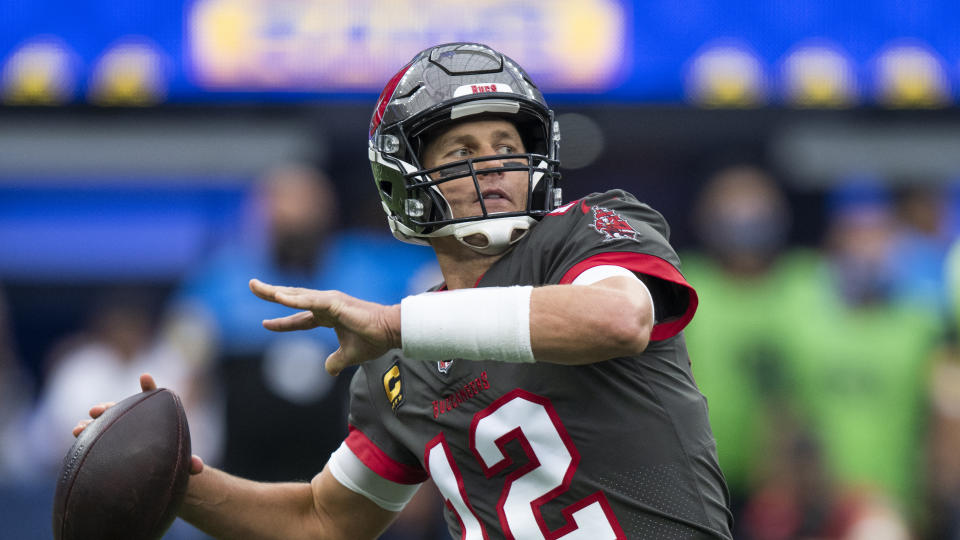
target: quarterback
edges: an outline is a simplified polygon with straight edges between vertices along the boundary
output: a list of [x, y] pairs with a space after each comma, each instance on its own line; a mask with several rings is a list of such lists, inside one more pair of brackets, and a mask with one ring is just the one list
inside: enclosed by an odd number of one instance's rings
[[[368, 151], [376, 187], [391, 230], [399, 240], [429, 245], [435, 252], [445, 280], [435, 290], [406, 298], [397, 306], [374, 304], [338, 292], [297, 289], [251, 280], [250, 287], [257, 296], [295, 309], [291, 315], [262, 323], [271, 331], [306, 331], [319, 326], [335, 328], [341, 346], [324, 364], [331, 375], [358, 364], [351, 383], [350, 428], [344, 442], [310, 483], [264, 484], [241, 479], [194, 461], [188, 496], [180, 516], [218, 538], [377, 538], [429, 476], [442, 494], [450, 536], [463, 539], [657, 539], [732, 538], [727, 491], [717, 460], [705, 402], [693, 379], [682, 331], [695, 313], [698, 297], [682, 276], [663, 216], [622, 190], [595, 193], [563, 204], [558, 169], [559, 127], [541, 93], [523, 69], [506, 56], [481, 44], [455, 43], [425, 49], [387, 83], [372, 114]], [[145, 375], [140, 384], [151, 389], [155, 382]]]

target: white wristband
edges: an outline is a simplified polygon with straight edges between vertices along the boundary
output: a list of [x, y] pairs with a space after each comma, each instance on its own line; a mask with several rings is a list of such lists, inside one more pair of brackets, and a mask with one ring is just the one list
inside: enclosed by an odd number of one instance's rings
[[534, 361], [530, 339], [530, 310], [531, 286], [466, 289], [428, 293], [406, 297], [401, 301], [401, 335], [404, 354], [410, 358], [423, 361], [437, 361], [455, 359], [480, 360], [494, 360], [517, 363]]

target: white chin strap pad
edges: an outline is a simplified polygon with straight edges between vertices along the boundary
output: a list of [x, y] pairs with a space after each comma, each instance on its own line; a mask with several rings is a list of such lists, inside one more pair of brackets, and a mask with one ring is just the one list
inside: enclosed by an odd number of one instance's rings
[[[525, 235], [522, 234], [514, 236], [517, 230], [527, 231], [535, 222], [534, 218], [527, 216], [506, 218], [496, 218], [453, 225], [453, 234], [456, 239], [466, 246], [484, 255], [496, 255], [501, 253]], [[467, 239], [476, 235], [481, 235], [486, 239], [486, 244], [474, 242], [477, 238]]]

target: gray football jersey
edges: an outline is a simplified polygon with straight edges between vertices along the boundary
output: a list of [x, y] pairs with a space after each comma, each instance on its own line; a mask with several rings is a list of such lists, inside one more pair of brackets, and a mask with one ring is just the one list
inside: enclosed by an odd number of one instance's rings
[[655, 299], [656, 322], [650, 344], [644, 354], [580, 366], [567, 366], [545, 363], [523, 364], [455, 359], [428, 363], [404, 357], [399, 350], [363, 365], [353, 376], [348, 447], [370, 468], [391, 481], [412, 484], [431, 477], [446, 500], [446, 518], [452, 537], [468, 539], [529, 538], [605, 539], [620, 538], [668, 539], [731, 538], [727, 490], [718, 463], [705, 400], [694, 382], [681, 330], [696, 310], [697, 297], [678, 271], [679, 261], [668, 241], [669, 230], [661, 215], [623, 191], [611, 191], [575, 201], [548, 214], [479, 280], [477, 287], [571, 283], [581, 272], [594, 266], [615, 264], [640, 273]]

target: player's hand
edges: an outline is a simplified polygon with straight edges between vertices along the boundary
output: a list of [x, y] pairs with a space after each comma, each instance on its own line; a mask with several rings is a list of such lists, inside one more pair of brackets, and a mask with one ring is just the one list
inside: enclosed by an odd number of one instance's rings
[[[95, 419], [100, 417], [106, 410], [115, 405], [115, 402], [104, 402], [93, 406], [89, 411], [90, 419], [86, 419], [79, 421], [72, 431], [73, 437], [78, 437], [87, 426]], [[142, 391], [146, 392], [157, 388], [156, 382], [150, 374], [145, 373], [141, 375], [139, 379]], [[204, 464], [200, 457], [193, 455], [191, 458], [190, 474], [194, 475], [200, 473], [203, 469]]]
[[321, 291], [302, 288], [273, 286], [252, 278], [250, 285], [252, 292], [262, 299], [303, 310], [290, 316], [262, 321], [266, 329], [279, 332], [311, 329], [322, 326], [335, 329], [341, 347], [326, 359], [325, 368], [331, 375], [336, 375], [346, 368], [381, 356], [391, 349], [400, 347], [400, 305], [387, 306], [360, 300], [339, 291]]

